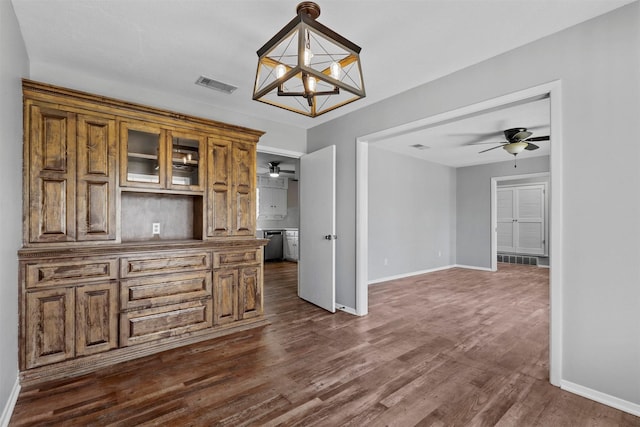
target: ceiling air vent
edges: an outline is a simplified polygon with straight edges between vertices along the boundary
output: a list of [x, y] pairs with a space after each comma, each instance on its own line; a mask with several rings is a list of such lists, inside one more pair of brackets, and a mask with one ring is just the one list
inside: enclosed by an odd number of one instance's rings
[[229, 94], [233, 93], [238, 87], [231, 85], [203, 76], [201, 76], [197, 79], [196, 84], [205, 87], [219, 91]]
[[414, 145], [410, 145], [410, 147], [420, 150], [425, 150], [431, 148], [428, 146], [426, 146], [422, 144], [412, 144]]

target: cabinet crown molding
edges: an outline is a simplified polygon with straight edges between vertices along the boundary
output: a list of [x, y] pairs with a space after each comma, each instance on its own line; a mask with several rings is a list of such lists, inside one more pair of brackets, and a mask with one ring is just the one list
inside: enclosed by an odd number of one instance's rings
[[52, 96], [65, 96], [67, 102], [74, 103], [79, 107], [85, 107], [85, 103], [91, 103], [91, 109], [95, 110], [95, 105], [99, 104], [101, 108], [108, 112], [112, 109], [118, 109], [121, 116], [129, 115], [133, 118], [149, 120], [152, 115], [156, 121], [163, 118], [173, 121], [180, 120], [210, 128], [216, 128], [226, 133], [233, 132], [233, 137], [256, 142], [266, 132], [213, 120], [162, 109], [133, 102], [126, 101], [73, 89], [66, 88], [45, 83], [22, 78], [23, 93], [26, 98], [46, 100]]

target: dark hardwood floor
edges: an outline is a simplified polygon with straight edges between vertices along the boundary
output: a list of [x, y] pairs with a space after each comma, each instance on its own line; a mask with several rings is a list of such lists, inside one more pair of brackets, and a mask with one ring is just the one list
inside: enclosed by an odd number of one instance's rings
[[548, 384], [548, 270], [536, 267], [500, 264], [498, 273], [453, 269], [370, 286], [369, 316], [357, 317], [341, 312], [332, 315], [297, 298], [296, 265], [291, 263], [268, 263], [265, 267], [265, 305], [271, 325], [124, 363], [86, 376], [21, 389], [10, 426], [37, 425], [129, 425], [207, 426], [211, 425], [394, 426], [494, 425], [507, 426], [640, 426], [639, 418], [563, 391]]

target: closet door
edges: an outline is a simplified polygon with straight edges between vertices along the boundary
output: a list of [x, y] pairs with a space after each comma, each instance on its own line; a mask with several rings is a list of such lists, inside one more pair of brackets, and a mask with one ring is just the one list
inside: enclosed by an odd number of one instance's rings
[[515, 189], [512, 188], [497, 189], [497, 250], [501, 252], [508, 252], [512, 253], [516, 251], [515, 243], [515, 218], [514, 214], [515, 208]]
[[524, 186], [499, 188], [497, 192], [497, 251], [504, 252], [533, 255], [545, 255], [545, 185], [528, 185]]
[[525, 254], [542, 255], [545, 253], [545, 229], [544, 218], [545, 214], [544, 197], [544, 186], [540, 185], [532, 185], [530, 186], [517, 188], [516, 199], [516, 234], [516, 252]]

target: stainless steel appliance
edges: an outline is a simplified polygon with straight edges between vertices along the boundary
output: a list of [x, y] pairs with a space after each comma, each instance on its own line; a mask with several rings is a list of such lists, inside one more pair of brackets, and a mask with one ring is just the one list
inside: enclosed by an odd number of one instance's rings
[[277, 260], [283, 260], [283, 230], [264, 230], [264, 238], [269, 240], [267, 244], [264, 249], [264, 261]]

